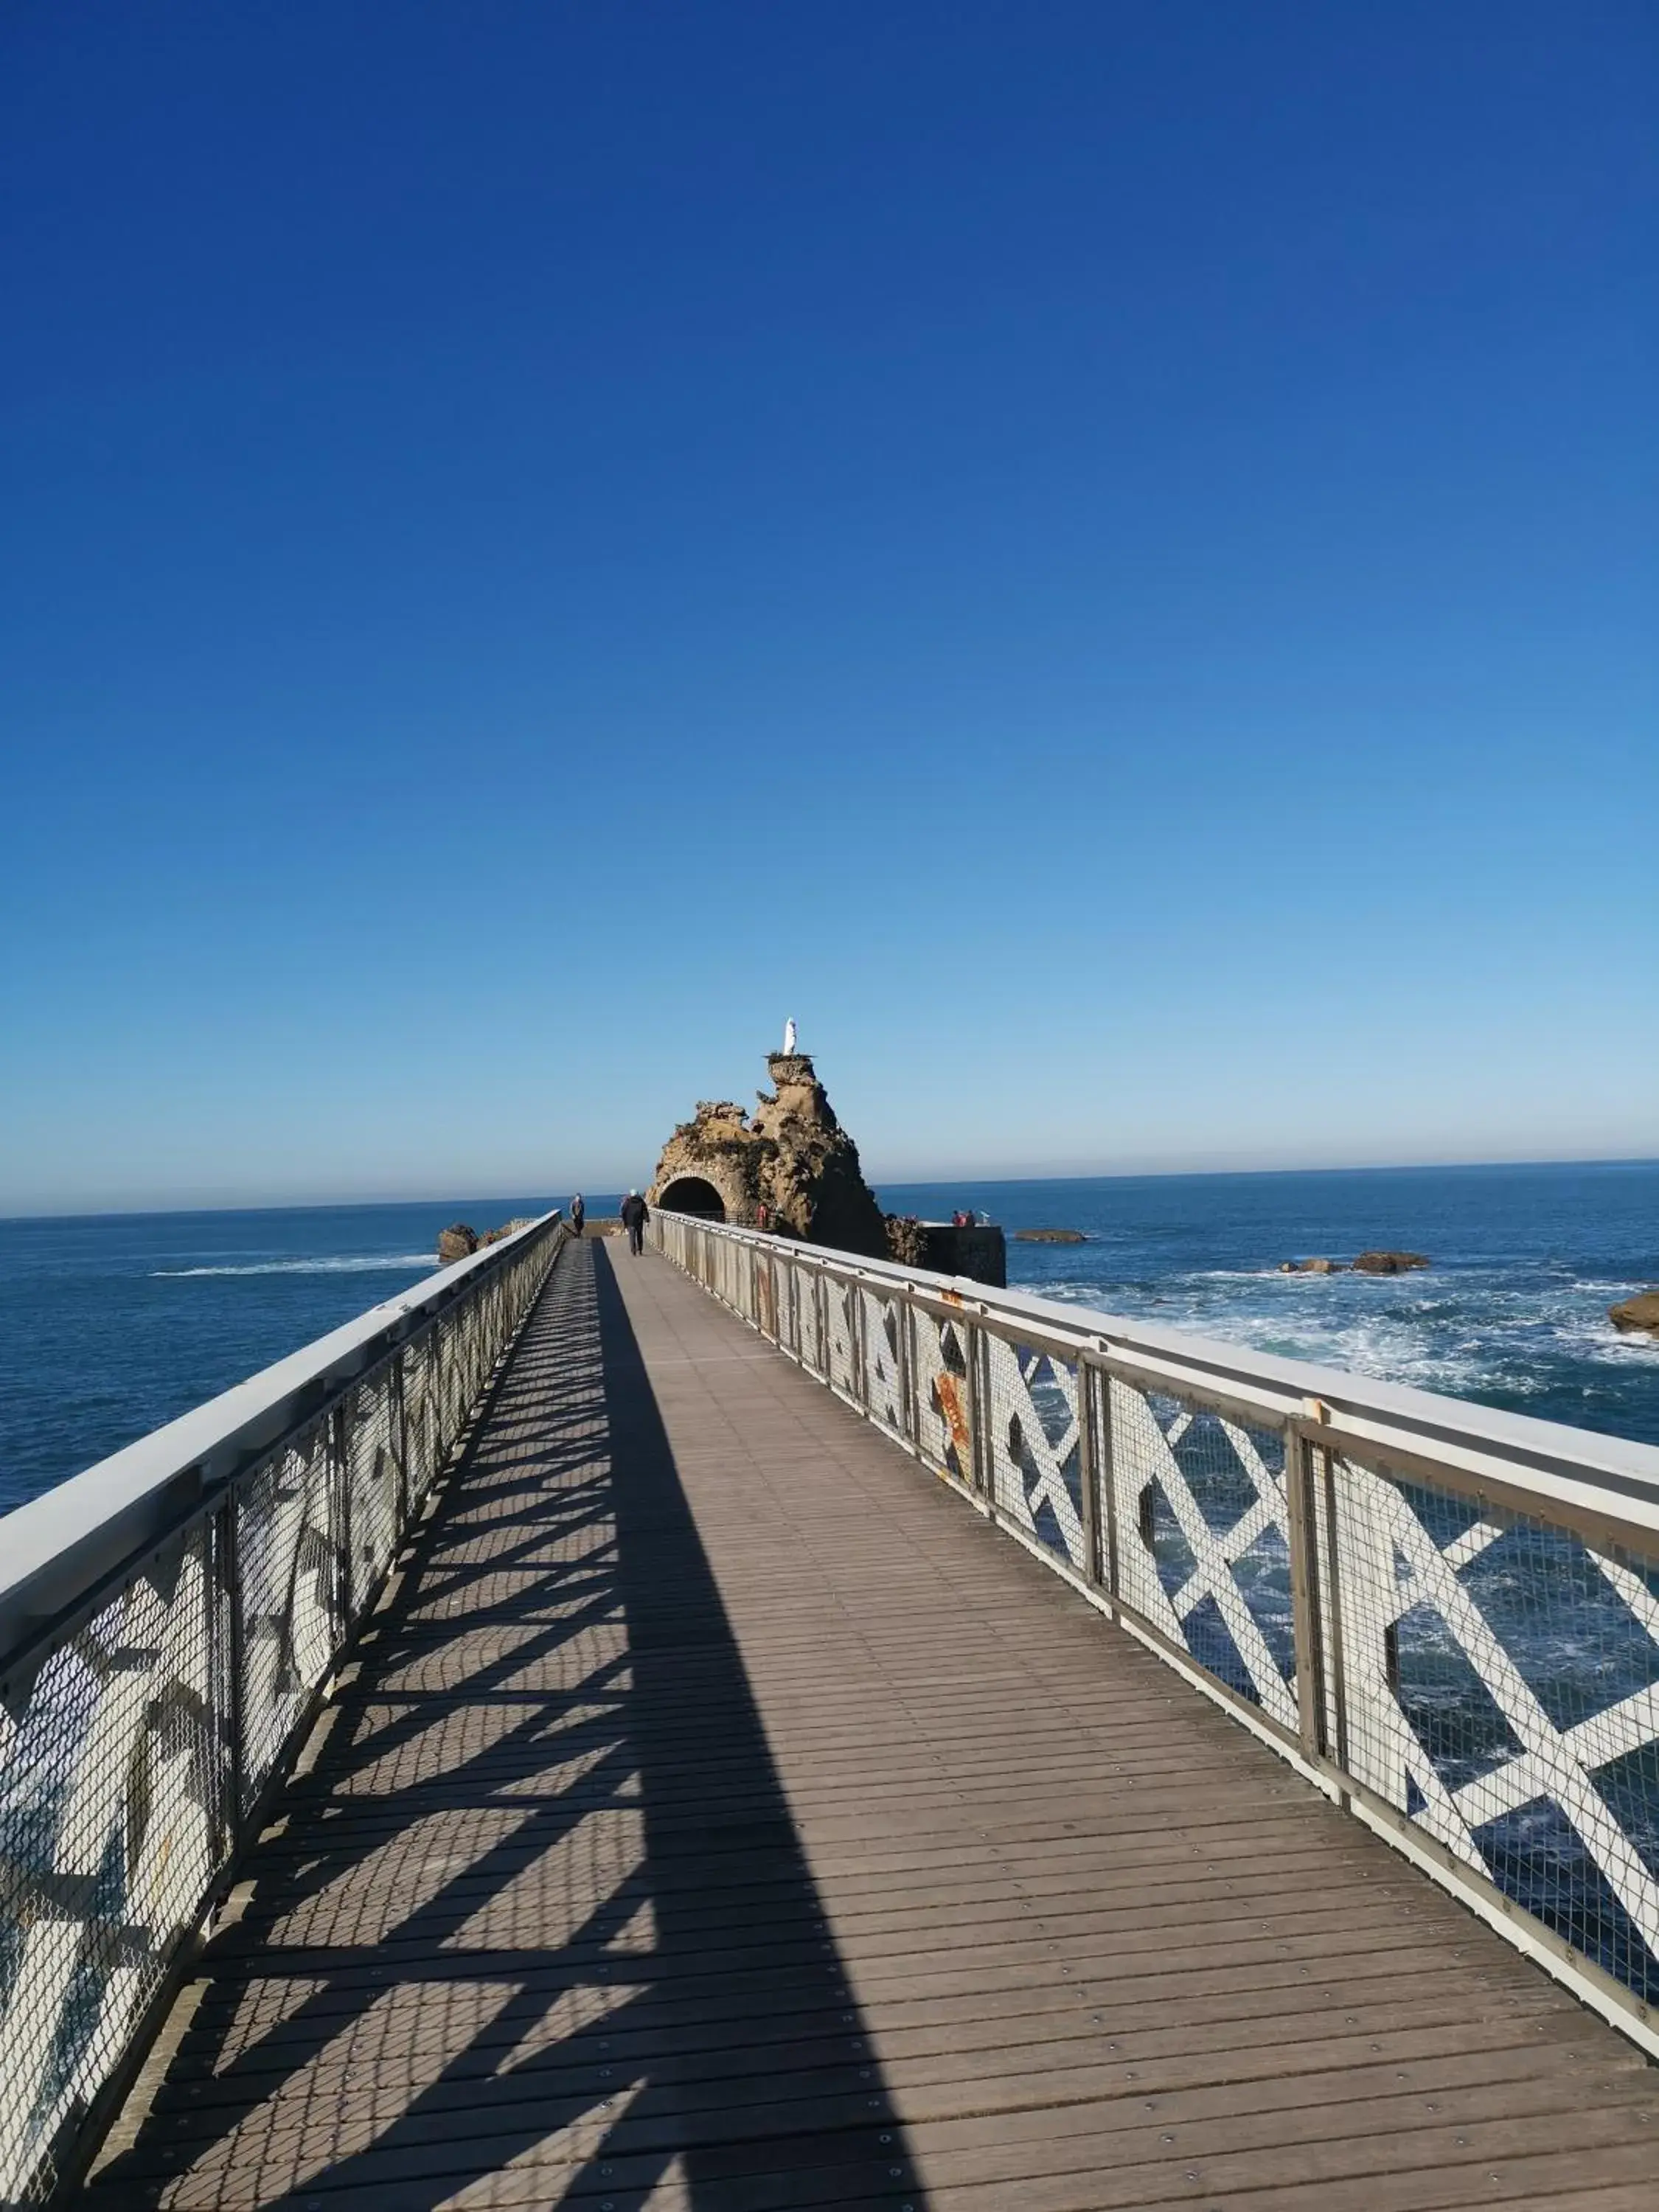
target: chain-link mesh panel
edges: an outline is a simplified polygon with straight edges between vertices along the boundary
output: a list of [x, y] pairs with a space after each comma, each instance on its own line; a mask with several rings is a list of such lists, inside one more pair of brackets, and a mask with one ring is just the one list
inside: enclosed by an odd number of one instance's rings
[[1228, 1687], [1290, 1730], [1298, 1727], [1298, 1714], [1283, 1437], [1113, 1377], [1109, 1385], [1109, 1478], [1114, 1486], [1121, 1596], [1125, 1602]]
[[349, 1397], [344, 1414], [347, 1510], [351, 1558], [350, 1596], [354, 1607], [374, 1589], [392, 1562], [403, 1523], [403, 1477], [400, 1465], [396, 1364], [388, 1360], [356, 1387]]
[[797, 1353], [802, 1364], [822, 1379], [825, 1378], [824, 1338], [821, 1326], [822, 1309], [820, 1300], [823, 1282], [817, 1271], [801, 1268], [797, 1271], [798, 1322]]
[[1547, 1522], [1392, 1478], [1338, 1457], [1331, 1464], [1347, 1761], [1352, 1774], [1646, 2002], [1659, 1999], [1659, 1559], [1592, 1547]]
[[904, 1386], [904, 1356], [905, 1310], [899, 1298], [867, 1285], [861, 1290], [861, 1330], [864, 1349], [866, 1410], [877, 1424], [900, 1438], [908, 1435], [908, 1422]]
[[437, 1382], [437, 1350], [434, 1334], [413, 1342], [401, 1355], [404, 1427], [408, 1456], [408, 1495], [411, 1510], [423, 1499], [441, 1464], [441, 1431]]
[[445, 1432], [451, 1438], [459, 1434], [481, 1382], [477, 1354], [482, 1319], [477, 1301], [446, 1317], [440, 1328], [441, 1370], [444, 1379]]
[[1008, 1341], [986, 1331], [984, 1367], [988, 1392], [984, 1427], [994, 1501], [1001, 1510], [1079, 1571], [1088, 1571], [1085, 1541], [1077, 1367], [1047, 1352]]
[[225, 1661], [216, 1613], [216, 1523], [205, 1518], [171, 1543], [40, 1668], [32, 1682], [12, 1684], [0, 1735], [0, 2201], [34, 2202], [58, 2179], [58, 2158], [155, 1991], [179, 1935], [191, 1925], [219, 1858], [225, 1829], [225, 1749], [218, 1728]]
[[270, 1775], [305, 1705], [325, 1675], [343, 1625], [337, 1522], [341, 1486], [336, 1477], [330, 1418], [323, 1418], [240, 1484], [234, 1497], [241, 1649], [242, 1770], [246, 1804], [251, 1805]]
[[971, 1345], [965, 1326], [957, 1320], [945, 1321], [918, 1308], [912, 1315], [915, 1359], [915, 1398], [917, 1423], [917, 1449], [926, 1463], [967, 1485], [975, 1480], [972, 1428], [973, 1393], [969, 1371]]
[[824, 1278], [821, 1290], [827, 1327], [828, 1378], [832, 1387], [859, 1403], [862, 1399], [858, 1341], [857, 1285], [830, 1277]]
[[749, 1316], [760, 1333], [773, 1343], [781, 1342], [776, 1279], [779, 1271], [770, 1253], [761, 1253], [754, 1256], [751, 1273], [751, 1304]]
[[787, 1256], [780, 1253], [773, 1257], [773, 1274], [778, 1325], [778, 1343], [783, 1347], [799, 1355], [800, 1323], [799, 1309], [803, 1291], [801, 1274]]

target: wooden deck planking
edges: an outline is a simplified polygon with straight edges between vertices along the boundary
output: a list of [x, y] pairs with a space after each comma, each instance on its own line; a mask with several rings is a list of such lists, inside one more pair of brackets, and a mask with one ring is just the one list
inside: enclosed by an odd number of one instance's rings
[[103, 2210], [582, 2204], [769, 2212], [796, 2205], [1071, 2208], [1187, 2205], [1245, 2212], [1427, 2212], [1470, 2203], [1615, 2212], [1657, 2197], [1654, 2076], [1639, 2056], [859, 1419], [659, 1260], [568, 1249], [472, 1443], [372, 1629], [314, 1762], [247, 1867], [249, 1880], [88, 2199]]

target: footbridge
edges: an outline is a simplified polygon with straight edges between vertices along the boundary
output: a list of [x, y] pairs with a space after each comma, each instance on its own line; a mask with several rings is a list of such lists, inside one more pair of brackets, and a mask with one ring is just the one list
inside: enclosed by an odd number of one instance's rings
[[1649, 2212], [1658, 2199], [1659, 1452], [707, 1222], [659, 1213], [642, 1257], [539, 1220], [0, 1522], [0, 2203], [77, 2203], [94, 2212], [404, 2212], [545, 2205], [772, 2212], [796, 2207], [1409, 2212], [1462, 2206]]

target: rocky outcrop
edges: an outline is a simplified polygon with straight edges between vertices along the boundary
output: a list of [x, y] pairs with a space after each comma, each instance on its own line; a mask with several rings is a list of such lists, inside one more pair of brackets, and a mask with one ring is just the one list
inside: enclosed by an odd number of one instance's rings
[[665, 1148], [647, 1195], [648, 1202], [672, 1211], [718, 1214], [727, 1221], [871, 1256], [887, 1256], [889, 1248], [883, 1216], [863, 1176], [855, 1144], [839, 1123], [807, 1054], [775, 1052], [767, 1059], [775, 1089], [760, 1092], [752, 1118], [732, 1101], [701, 1102], [692, 1120], [678, 1127]]
[[998, 1287], [1006, 1286], [1006, 1240], [1001, 1227], [988, 1223], [962, 1224], [924, 1221], [914, 1217], [886, 1216], [887, 1255], [896, 1263], [950, 1276], [965, 1277]]
[[898, 1264], [919, 1267], [927, 1266], [929, 1242], [927, 1226], [917, 1217], [890, 1215], [885, 1217], [887, 1255]]
[[1615, 1329], [1626, 1334], [1645, 1334], [1659, 1339], [1659, 1289], [1644, 1291], [1609, 1308], [1609, 1318]]
[[498, 1227], [481, 1235], [468, 1224], [456, 1223], [441, 1232], [437, 1243], [437, 1256], [440, 1266], [450, 1265], [530, 1225], [534, 1217], [516, 1217]]
[[1375, 1275], [1391, 1275], [1429, 1267], [1427, 1257], [1413, 1252], [1375, 1250], [1362, 1253], [1350, 1263], [1322, 1256], [1281, 1262], [1278, 1272], [1285, 1273], [1302, 1273], [1325, 1275], [1350, 1271]]
[[1084, 1233], [1072, 1229], [1035, 1228], [1018, 1230], [1014, 1232], [1015, 1241], [1064, 1245], [1080, 1244], [1087, 1241]]
[[536, 1217], [515, 1217], [496, 1228], [486, 1233], [477, 1240], [480, 1248], [495, 1243], [532, 1224]]

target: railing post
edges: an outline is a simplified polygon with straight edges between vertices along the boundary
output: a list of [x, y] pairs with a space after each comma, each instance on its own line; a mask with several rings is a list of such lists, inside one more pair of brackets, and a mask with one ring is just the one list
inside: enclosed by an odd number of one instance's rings
[[[1326, 1734], [1328, 1747], [1345, 1775], [1348, 1771], [1350, 1754], [1348, 1730], [1341, 1575], [1338, 1540], [1338, 1497], [1334, 1455], [1328, 1444], [1309, 1448], [1317, 1450], [1320, 1470], [1313, 1486], [1321, 1518], [1325, 1575], [1322, 1593], [1324, 1601], [1321, 1617], [1324, 1632], [1328, 1721]], [[1350, 1800], [1345, 1790], [1342, 1801], [1346, 1808]]]
[[902, 1322], [897, 1332], [899, 1345], [901, 1415], [902, 1431], [915, 1446], [920, 1444], [920, 1416], [916, 1389], [915, 1310], [909, 1295], [896, 1301]]
[[428, 1400], [435, 1413], [436, 1431], [433, 1444], [434, 1476], [444, 1454], [442, 1438], [447, 1429], [446, 1327], [445, 1316], [440, 1315], [434, 1322], [429, 1333], [428, 1378]]
[[1285, 1471], [1299, 1729], [1302, 1753], [1312, 1762], [1322, 1758], [1325, 1749], [1323, 1680], [1324, 1669], [1320, 1629], [1316, 1510], [1310, 1490], [1308, 1445], [1297, 1422], [1288, 1420], [1285, 1432]]
[[986, 1498], [994, 1516], [996, 1509], [994, 1468], [991, 1455], [986, 1451], [982, 1438], [981, 1403], [988, 1395], [981, 1382], [981, 1364], [984, 1353], [983, 1332], [969, 1323], [964, 1316], [960, 1323], [963, 1338], [970, 1466], [969, 1472], [970, 1484]]
[[1079, 1507], [1084, 1550], [1083, 1569], [1085, 1579], [1094, 1588], [1102, 1585], [1102, 1551], [1099, 1524], [1097, 1472], [1095, 1461], [1094, 1380], [1092, 1371], [1080, 1352], [1075, 1368], [1078, 1431], [1078, 1456]]
[[352, 1545], [352, 1503], [350, 1493], [348, 1417], [345, 1401], [340, 1401], [329, 1414], [328, 1436], [337, 1584], [337, 1631], [343, 1636], [352, 1622], [355, 1569]]
[[395, 1547], [400, 1547], [408, 1527], [410, 1508], [409, 1434], [405, 1382], [407, 1358], [405, 1351], [400, 1350], [395, 1358], [390, 1379], [392, 1389], [398, 1475]]
[[222, 1822], [224, 1856], [233, 1855], [240, 1847], [245, 1806], [244, 1627], [236, 1492], [234, 1485], [228, 1489], [216, 1520], [216, 1603], [222, 1623], [222, 1648], [225, 1667], [222, 1690], [226, 1705], [220, 1717], [222, 1745], [225, 1816]]
[[1112, 1376], [1104, 1368], [1095, 1370], [1097, 1382], [1096, 1414], [1094, 1441], [1098, 1495], [1104, 1502], [1103, 1581], [1115, 1607], [1121, 1602], [1121, 1558], [1115, 1461], [1115, 1438], [1112, 1397]]

